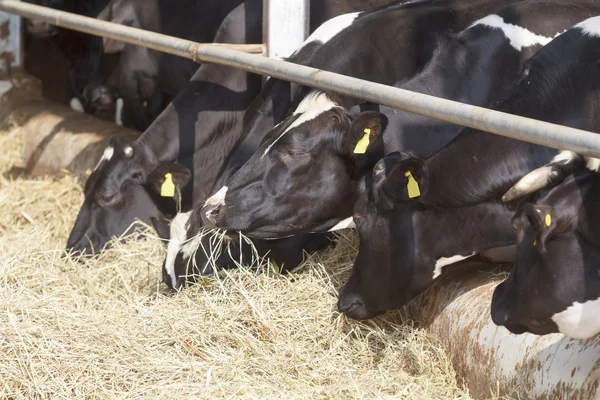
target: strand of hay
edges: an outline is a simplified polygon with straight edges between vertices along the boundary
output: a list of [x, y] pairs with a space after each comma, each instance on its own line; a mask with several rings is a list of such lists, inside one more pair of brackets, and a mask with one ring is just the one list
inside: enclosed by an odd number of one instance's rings
[[[468, 395], [458, 387], [449, 361], [432, 339], [405, 319], [402, 313], [389, 313], [377, 320], [361, 323], [347, 320], [336, 311], [337, 290], [349, 272], [358, 242], [354, 236], [341, 236], [337, 247], [313, 257], [292, 275], [282, 276], [265, 267], [262, 274], [243, 268], [206, 279], [193, 288], [172, 296], [161, 282], [161, 267], [166, 249], [150, 232], [141, 240], [117, 244], [94, 259], [65, 258], [63, 248], [82, 200], [81, 188], [74, 177], [10, 180], [0, 175], [0, 357], [0, 397], [18, 399], [45, 398], [251, 398], [297, 399], [342, 398], [467, 399]], [[18, 163], [20, 147], [18, 133], [0, 133], [0, 171], [4, 172]]]

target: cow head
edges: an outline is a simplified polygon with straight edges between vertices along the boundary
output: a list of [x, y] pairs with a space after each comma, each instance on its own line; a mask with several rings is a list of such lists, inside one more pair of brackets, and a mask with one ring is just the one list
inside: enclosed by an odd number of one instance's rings
[[243, 238], [236, 235], [228, 236], [223, 231], [218, 232], [213, 229], [203, 229], [203, 222], [197, 218], [197, 213], [188, 212], [178, 214], [171, 223], [171, 231], [166, 260], [163, 265], [163, 281], [173, 290], [178, 290], [190, 283], [195, 282], [197, 277], [210, 275], [219, 270], [238, 267], [240, 263], [249, 264], [258, 259], [267, 257], [278, 266], [281, 273], [294, 268], [302, 262], [305, 254], [322, 249], [330, 244], [332, 238], [331, 234], [305, 234], [277, 240], [267, 240]]
[[[166, 215], [175, 213], [178, 191], [161, 193], [165, 180], [171, 180], [175, 188], [185, 186], [190, 176], [189, 170], [172, 163], [155, 165], [141, 147], [120, 137], [112, 137], [99, 163], [86, 182], [84, 193], [85, 198], [67, 243], [67, 250], [84, 253], [92, 254], [102, 249], [110, 239], [130, 233], [135, 221], [153, 224], [162, 237], [168, 237]], [[168, 190], [171, 182], [167, 182]]]
[[[399, 198], [407, 196], [407, 183], [403, 163], [403, 155], [396, 153], [381, 160], [373, 170], [372, 182], [368, 184], [355, 204], [353, 218], [360, 237], [359, 251], [354, 263], [351, 275], [339, 294], [338, 309], [353, 319], [365, 319], [373, 317], [387, 310], [397, 308], [419, 293], [432, 281], [434, 260], [415, 248], [417, 237], [414, 215], [419, 211], [418, 197], [401, 203]], [[418, 264], [427, 264], [431, 266], [427, 278]], [[418, 175], [418, 169], [412, 169], [413, 177]], [[427, 259], [420, 260], [420, 255]]]
[[302, 101], [294, 113], [265, 136], [259, 148], [250, 159], [216, 194], [209, 198], [201, 212], [206, 223], [224, 229], [239, 230], [253, 237], [266, 238], [279, 238], [300, 233], [326, 231], [351, 215], [357, 186], [356, 173], [356, 155], [367, 152], [376, 145], [387, 123], [387, 119], [383, 114], [372, 112], [361, 113], [353, 119], [346, 114], [345, 110], [323, 92], [313, 92]]
[[[156, 0], [113, 0], [98, 14], [97, 19], [127, 26], [159, 32], [160, 28], [158, 5]], [[103, 38], [104, 53], [118, 53], [123, 51], [126, 43], [108, 38]]]
[[[359, 249], [350, 277], [339, 293], [338, 309], [350, 317], [357, 319], [366, 319], [388, 310], [399, 308], [429, 287], [442, 273], [444, 267], [495, 247], [505, 246], [514, 242], [510, 221], [513, 213], [499, 201], [489, 202], [473, 206], [443, 208], [430, 205], [427, 187], [429, 179], [426, 162], [406, 154], [392, 153], [381, 160], [373, 169], [372, 181], [361, 194], [355, 205], [353, 218], [360, 237]], [[488, 223], [481, 224], [482, 219]]]
[[600, 332], [600, 233], [598, 229], [600, 198], [600, 176], [589, 173], [572, 177], [540, 197], [536, 203], [526, 203], [515, 217], [514, 223], [518, 239], [517, 261], [508, 279], [499, 285], [494, 292], [491, 311], [493, 321], [516, 334], [528, 332], [540, 335], [556, 332], [560, 332], [570, 337], [580, 339], [588, 338]]
[[[27, 33], [35, 37], [41, 38], [45, 38], [53, 36], [59, 32], [57, 27], [46, 22], [28, 19], [26, 23], [26, 29]], [[26, 3], [47, 7], [63, 11], [68, 11], [68, 4], [66, 4], [65, 0], [25, 0]]]

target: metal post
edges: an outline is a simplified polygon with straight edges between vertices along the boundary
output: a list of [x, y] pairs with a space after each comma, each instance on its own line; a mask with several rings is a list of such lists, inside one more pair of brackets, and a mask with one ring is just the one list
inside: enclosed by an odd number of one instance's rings
[[12, 69], [17, 68], [22, 68], [23, 64], [23, 50], [21, 20], [18, 16], [0, 12], [0, 74], [4, 75]]
[[371, 82], [287, 62], [246, 53], [222, 47], [218, 45], [201, 44], [168, 36], [42, 7], [11, 0], [0, 0], [0, 10], [51, 23], [55, 25], [154, 49], [198, 61], [226, 65], [320, 89], [331, 91], [465, 126], [533, 143], [566, 150], [570, 150], [582, 155], [600, 158], [600, 135], [594, 133], [504, 113]]
[[296, 49], [300, 47], [308, 35], [309, 29], [309, 0], [264, 0], [263, 5], [264, 14], [263, 23], [263, 40], [266, 44], [267, 48], [267, 55], [272, 58], [284, 58], [290, 56]]

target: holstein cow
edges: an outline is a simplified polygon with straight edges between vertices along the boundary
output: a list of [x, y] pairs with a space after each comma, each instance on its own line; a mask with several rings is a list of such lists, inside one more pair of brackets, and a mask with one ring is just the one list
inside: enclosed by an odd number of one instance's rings
[[[334, 230], [350, 226], [353, 205], [359, 193], [361, 170], [366, 167], [370, 169], [386, 153], [410, 150], [420, 157], [429, 157], [449, 142], [463, 129], [459, 126], [382, 106], [382, 113], [365, 112], [357, 114], [349, 109], [352, 99], [315, 91], [308, 95], [291, 116], [265, 137], [258, 151], [207, 203], [202, 216], [208, 224], [221, 228], [239, 230], [253, 237], [273, 238], [308, 232]], [[442, 37], [432, 59], [424, 70], [412, 79], [398, 84], [401, 88], [476, 105], [487, 105], [507, 94], [524, 62], [557, 33], [570, 28], [582, 14], [578, 7], [564, 6], [562, 1], [520, 3], [476, 21], [467, 29], [456, 35]]]
[[[315, 42], [324, 44], [313, 51], [309, 62], [301, 60], [300, 56], [292, 56], [291, 61], [387, 84], [410, 77], [422, 69], [432, 56], [439, 34], [456, 29], [460, 30], [499, 7], [498, 2], [487, 1], [456, 2], [452, 1], [426, 1], [394, 5], [373, 13], [342, 16], [328, 24], [328, 28], [318, 29], [302, 50], [308, 50]], [[232, 174], [250, 158], [273, 125], [282, 120], [289, 104], [289, 86], [279, 81], [270, 81], [273, 85], [269, 95], [258, 97], [263, 104], [246, 125], [246, 131], [243, 138], [228, 158], [214, 188], [224, 187]], [[183, 276], [189, 275], [188, 265], [198, 266], [196, 272], [209, 273], [213, 270], [207, 266], [206, 256], [197, 251], [195, 260], [190, 259], [194, 249], [198, 248], [201, 240], [197, 235], [204, 224], [199, 206], [192, 213], [183, 215], [172, 228], [164, 276], [170, 276], [179, 286]], [[310, 106], [296, 116], [308, 120], [314, 111]], [[355, 50], [336, 54], [336, 49], [350, 47]], [[282, 130], [294, 121], [288, 120], [277, 127]], [[211, 199], [208, 204], [221, 201], [217, 195]], [[276, 245], [272, 240], [265, 248]], [[364, 32], [378, 32], [372, 35]], [[298, 92], [291, 88], [293, 94]], [[288, 269], [294, 265], [287, 264]]]
[[[60, 28], [44, 22], [32, 20], [27, 20], [26, 29], [28, 33], [37, 38], [51, 38], [51, 43], [56, 46], [65, 59], [67, 68], [67, 84], [71, 99], [70, 103], [72, 110], [94, 112], [83, 95], [85, 86], [92, 82], [99, 83], [109, 74], [113, 67], [114, 60], [103, 57], [102, 39], [94, 36], [71, 30]], [[109, 0], [24, 0], [25, 2], [91, 17], [94, 17], [108, 4]]]
[[[194, 176], [194, 166], [198, 166], [198, 171], [212, 171], [212, 158], [220, 155], [219, 147], [228, 143], [225, 131], [242, 121], [238, 116], [252, 101], [260, 89], [260, 77], [239, 70], [208, 64], [200, 67], [192, 79], [160, 116], [137, 141], [129, 141], [118, 137], [112, 138], [102, 158], [86, 183], [85, 199], [67, 243], [67, 249], [77, 252], [92, 253], [101, 250], [110, 239], [127, 233], [130, 227], [136, 220], [155, 225], [162, 237], [168, 237], [168, 218], [174, 216], [177, 211], [177, 202], [185, 210], [191, 207], [193, 196], [203, 195], [198, 190], [202, 185], [190, 185], [183, 191], [167, 197], [159, 196], [167, 173], [171, 173], [171, 181], [181, 189], [190, 178], [201, 180], [205, 175]], [[239, 6], [224, 20], [216, 36], [221, 41], [232, 43], [244, 43], [251, 40], [259, 40], [262, 35], [262, 0], [250, 0]], [[215, 142], [208, 154], [196, 154], [196, 148], [201, 148]]]
[[[118, 107], [117, 112], [122, 113], [120, 119], [124, 125], [143, 131], [188, 82], [199, 66], [194, 61], [143, 47], [105, 38], [104, 43], [104, 53], [120, 53], [119, 64], [104, 84], [89, 84], [85, 91], [86, 97], [95, 108], [103, 109], [111, 106], [117, 98], [122, 98], [122, 106]], [[98, 19], [203, 43], [212, 42], [221, 23], [232, 10], [241, 4], [243, 0], [112, 0], [98, 15]]]
[[[260, 97], [249, 107], [260, 88], [261, 78], [237, 69], [217, 65], [203, 64], [192, 79], [160, 116], [136, 142], [115, 138], [86, 184], [85, 199], [67, 243], [67, 250], [78, 252], [93, 253], [103, 248], [111, 238], [126, 234], [136, 220], [155, 225], [162, 237], [169, 237], [168, 220], [177, 210], [176, 203], [181, 202], [182, 211], [189, 210], [194, 203], [201, 205], [210, 193], [226, 159], [242, 134], [242, 126], [245, 114], [249, 124], [274, 126], [275, 120], [281, 120], [286, 112], [292, 90], [287, 82], [270, 79]], [[214, 40], [219, 42], [238, 43], [258, 43], [262, 36], [262, 0], [247, 1], [227, 16]], [[174, 198], [158, 196], [167, 172], [172, 174], [170, 178], [181, 191], [181, 197], [176, 190]], [[315, 39], [297, 54], [295, 60], [306, 63], [321, 43]], [[250, 140], [237, 147], [236, 156], [241, 157], [248, 152], [253, 152]], [[326, 37], [335, 31], [335, 25], [322, 31]], [[192, 183], [185, 187], [186, 180]], [[258, 117], [251, 120], [250, 115]]]
[[572, 338], [585, 339], [600, 333], [600, 174], [580, 172], [570, 176], [560, 185], [543, 194], [533, 203], [524, 203], [514, 220], [518, 244], [517, 261], [508, 279], [495, 288], [491, 309], [493, 322], [504, 326], [513, 333], [529, 332], [540, 335], [556, 332], [560, 332]]
[[[466, 128], [454, 141], [430, 158], [424, 160], [397, 153], [387, 156], [375, 166], [372, 183], [355, 205], [354, 218], [360, 237], [359, 251], [349, 279], [339, 293], [338, 308], [353, 318], [364, 319], [401, 306], [429, 287], [447, 265], [495, 247], [510, 245], [517, 242], [512, 223], [516, 202], [502, 203], [502, 196], [517, 180], [528, 172], [553, 160], [565, 163], [582, 162], [574, 154]], [[600, 103], [600, 65], [599, 37], [590, 34], [596, 26], [600, 27], [600, 17], [595, 17], [584, 22], [553, 40], [531, 59], [511, 93], [497, 108], [501, 111], [588, 130], [600, 130], [600, 119], [595, 111]], [[588, 162], [589, 167], [596, 167], [598, 162]], [[590, 13], [597, 13], [595, 6], [590, 8]]]

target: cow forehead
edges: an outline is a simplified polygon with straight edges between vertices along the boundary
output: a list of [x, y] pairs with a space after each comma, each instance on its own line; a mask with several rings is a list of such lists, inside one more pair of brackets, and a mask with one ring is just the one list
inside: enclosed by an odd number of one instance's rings
[[293, 114], [296, 118], [294, 122], [287, 127], [276, 139], [267, 146], [261, 158], [262, 159], [282, 137], [295, 128], [307, 122], [315, 119], [324, 113], [334, 108], [342, 108], [325, 93], [320, 91], [313, 91], [307, 95], [297, 107]]
[[114, 148], [112, 145], [108, 145], [105, 149], [98, 163], [94, 169], [95, 172], [101, 164], [106, 161], [107, 162], [111, 160], [114, 154]]

